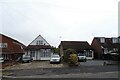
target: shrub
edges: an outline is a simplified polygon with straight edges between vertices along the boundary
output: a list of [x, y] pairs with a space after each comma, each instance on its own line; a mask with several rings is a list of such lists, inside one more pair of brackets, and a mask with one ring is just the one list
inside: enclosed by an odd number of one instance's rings
[[69, 65], [74, 65], [72, 66], [77, 65], [78, 65], [78, 59], [77, 54], [73, 53], [71, 55], [70, 53], [69, 60]]
[[64, 51], [63, 59], [66, 63], [67, 62], [69, 61], [69, 57], [71, 53], [77, 53], [72, 49], [68, 49]]
[[64, 58], [63, 57], [64, 61], [70, 65], [78, 65], [78, 61], [77, 52], [75, 50], [71, 49], [67, 49], [67, 51], [66, 49], [63, 56]]

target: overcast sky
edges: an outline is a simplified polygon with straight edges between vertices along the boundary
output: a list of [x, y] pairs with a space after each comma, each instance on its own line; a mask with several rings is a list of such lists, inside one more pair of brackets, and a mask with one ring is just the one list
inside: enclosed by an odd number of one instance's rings
[[64, 41], [87, 41], [91, 44], [92, 39], [95, 37], [117, 37], [118, 35], [118, 1], [120, 0], [0, 0], [0, 25], [1, 33], [2, 33], [15, 39], [27, 45], [34, 39], [39, 35], [41, 35], [53, 46], [58, 46], [61, 40]]

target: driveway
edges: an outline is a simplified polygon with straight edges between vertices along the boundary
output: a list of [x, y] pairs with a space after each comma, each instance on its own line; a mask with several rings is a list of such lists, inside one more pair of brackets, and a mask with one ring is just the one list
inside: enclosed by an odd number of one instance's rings
[[[48, 61], [32, 61], [34, 62], [26, 63], [22, 63], [16, 64], [12, 66], [10, 66], [4, 69], [8, 70], [7, 69], [13, 70], [11, 69], [31, 69], [44, 68], [59, 68], [68, 67], [68, 65], [66, 64], [61, 63], [59, 64], [50, 64], [50, 62]], [[78, 66], [90, 66], [88, 67], [93, 66], [104, 66], [104, 62], [106, 61], [102, 60], [87, 60], [87, 62], [80, 62], [80, 65]]]
[[80, 62], [80, 65], [83, 66], [104, 66], [104, 62], [106, 61], [103, 60], [87, 60], [87, 62]]
[[15, 69], [30, 69], [43, 68], [57, 68], [64, 67], [66, 66], [61, 63], [62, 64], [50, 64], [50, 62], [48, 61], [32, 61], [34, 62], [26, 63], [22, 63], [16, 64], [12, 66], [7, 67], [4, 69], [8, 70], [6, 69], [12, 69], [10, 70]]
[[[95, 76], [99, 77], [99, 73], [100, 74], [105, 74], [104, 77], [116, 77], [118, 76], [118, 66], [116, 65], [105, 65], [104, 67], [103, 62], [105, 61], [97, 60], [89, 60], [86, 62], [80, 62], [80, 65], [76, 67], [68, 67], [67, 65], [60, 63], [62, 64], [50, 64], [49, 61], [35, 61], [31, 63], [25, 63], [19, 64], [9, 67], [7, 67], [4, 71], [4, 73], [12, 73], [8, 76], [10, 77], [29, 77], [27, 76], [36, 77], [54, 77], [56, 75], [58, 77], [83, 77], [79, 75], [83, 75], [85, 77], [97, 77]], [[114, 75], [112, 74], [117, 74], [116, 76], [111, 76], [109, 75]], [[5, 75], [7, 76], [9, 75]], [[100, 75], [102, 76], [104, 75]], [[66, 75], [68, 76], [65, 76]]]

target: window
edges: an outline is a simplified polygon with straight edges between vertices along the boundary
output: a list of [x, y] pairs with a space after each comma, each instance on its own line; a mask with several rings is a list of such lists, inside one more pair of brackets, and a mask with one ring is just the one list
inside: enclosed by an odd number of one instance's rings
[[35, 51], [32, 51], [30, 52], [32, 57], [35, 57]]
[[105, 43], [105, 38], [100, 38], [100, 42], [102, 43]]
[[118, 38], [112, 38], [112, 42], [114, 43], [118, 43]]
[[9, 58], [8, 54], [4, 54], [2, 55], [4, 60], [8, 60]]
[[40, 50], [42, 51], [41, 57], [50, 57], [50, 53], [48, 49], [44, 49]]
[[43, 41], [42, 40], [38, 40], [37, 42], [36, 40], [36, 45], [43, 45]]
[[92, 57], [92, 51], [90, 50], [84, 50], [84, 52], [87, 58], [88, 57]]
[[7, 43], [0, 43], [0, 48], [7, 48]]

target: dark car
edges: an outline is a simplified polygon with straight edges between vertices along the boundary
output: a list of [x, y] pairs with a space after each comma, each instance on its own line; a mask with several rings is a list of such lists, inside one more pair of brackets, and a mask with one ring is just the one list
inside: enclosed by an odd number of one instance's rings
[[22, 58], [22, 62], [28, 63], [33, 61], [33, 58], [30, 56], [23, 56]]

